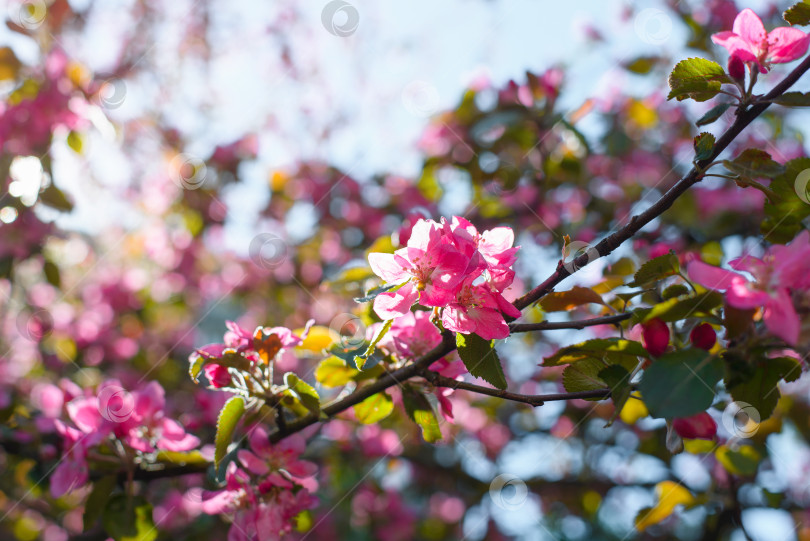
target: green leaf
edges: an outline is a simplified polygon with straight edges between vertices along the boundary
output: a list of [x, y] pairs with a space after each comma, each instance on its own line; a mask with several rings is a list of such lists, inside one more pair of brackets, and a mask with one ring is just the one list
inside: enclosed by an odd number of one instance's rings
[[715, 291], [708, 291], [701, 293], [689, 296], [672, 298], [665, 301], [654, 306], [648, 310], [639, 310], [634, 312], [634, 317], [637, 312], [642, 316], [637, 320], [642, 323], [658, 318], [666, 322], [675, 322], [690, 317], [697, 317], [701, 315], [707, 314], [723, 304], [723, 295]]
[[727, 445], [722, 445], [715, 451], [715, 456], [727, 471], [735, 475], [752, 476], [756, 474], [761, 457], [759, 453], [751, 445], [743, 445], [736, 449], [732, 449]]
[[748, 403], [756, 409], [760, 416], [760, 420], [765, 420], [771, 416], [781, 395], [777, 385], [780, 380], [792, 381], [798, 378], [802, 372], [801, 367], [796, 360], [788, 357], [771, 358], [759, 362], [753, 375], [742, 382], [735, 385], [728, 390], [735, 401]]
[[55, 287], [59, 288], [61, 283], [60, 272], [58, 266], [50, 260], [46, 259], [43, 265], [43, 272], [48, 282]]
[[493, 346], [494, 342], [486, 340], [475, 334], [467, 334], [456, 333], [456, 343], [459, 355], [470, 374], [476, 377], [483, 379], [497, 388], [503, 390], [507, 389], [507, 382], [498, 356]]
[[623, 67], [630, 72], [638, 74], [648, 74], [654, 67], [662, 62], [664, 58], [657, 56], [642, 56], [623, 64]]
[[442, 437], [436, 416], [429, 402], [425, 396], [409, 387], [404, 387], [402, 396], [403, 398], [403, 404], [408, 415], [421, 429], [424, 440], [429, 443], [440, 441]]
[[772, 178], [785, 173], [785, 167], [772, 159], [769, 153], [756, 149], [746, 149], [738, 156], [732, 160], [724, 160], [723, 165], [731, 172], [746, 178]]
[[239, 396], [234, 396], [225, 403], [218, 416], [215, 440], [215, 467], [219, 467], [220, 463], [226, 454], [228, 447], [232, 441], [233, 434], [245, 410], [245, 402], [243, 398]]
[[635, 274], [633, 282], [629, 283], [628, 286], [633, 287], [640, 287], [651, 282], [660, 280], [666, 277], [678, 274], [680, 267], [678, 257], [672, 253], [668, 253], [650, 260], [643, 264]]
[[375, 352], [377, 345], [389, 330], [393, 322], [393, 318], [385, 321], [383, 325], [369, 345], [365, 352], [361, 355], [356, 355], [354, 358], [354, 363], [359, 370], [363, 369], [369, 357]]
[[650, 357], [648, 352], [641, 343], [634, 341], [617, 338], [608, 338], [606, 339], [593, 339], [577, 344], [562, 348], [552, 355], [544, 358], [543, 366], [555, 366], [573, 363], [579, 360], [591, 358], [603, 361], [606, 356], [619, 357], [628, 357], [631, 363], [639, 356], [644, 357]]
[[805, 107], [810, 106], [810, 93], [793, 91], [791, 92], [786, 92], [773, 100], [773, 103], [788, 107]]
[[125, 494], [118, 494], [109, 499], [104, 509], [102, 517], [102, 524], [107, 534], [111, 536], [115, 541], [154, 541], [159, 534], [152, 517], [152, 506], [142, 496], [134, 496], [130, 502]]
[[157, 461], [167, 463], [178, 465], [202, 465], [209, 464], [209, 461], [197, 450], [180, 452], [174, 451], [159, 450], [157, 454]]
[[291, 372], [287, 372], [284, 376], [284, 382], [308, 410], [314, 413], [321, 411], [321, 399], [314, 387]]
[[706, 351], [694, 348], [687, 348], [668, 353], [654, 361], [644, 372], [638, 387], [651, 416], [655, 418], [669, 418], [688, 417], [704, 411], [711, 406], [715, 393], [714, 388], [723, 375], [723, 365], [719, 358], [710, 356]]
[[805, 227], [801, 224], [810, 214], [810, 158], [799, 158], [786, 162], [784, 173], [774, 178], [768, 187], [779, 197], [779, 201], [766, 200], [764, 205], [765, 219], [761, 225], [761, 231], [768, 242], [784, 244], [793, 239]]
[[545, 296], [540, 302], [541, 307], [545, 312], [564, 311], [568, 311], [575, 307], [590, 303], [601, 304], [605, 304], [601, 296], [591, 289], [586, 287], [574, 286], [571, 290], [560, 292], [552, 292]]
[[374, 300], [379, 294], [393, 290], [403, 286], [403, 284], [383, 284], [383, 285], [373, 288], [367, 292], [364, 296], [352, 299], [358, 303], [365, 303]]
[[686, 285], [682, 284], [672, 284], [664, 289], [661, 295], [664, 300], [667, 300], [689, 294], [689, 289]]
[[615, 418], [619, 415], [626, 402], [629, 398], [632, 390], [630, 379], [630, 373], [627, 369], [620, 365], [611, 365], [600, 370], [598, 375], [601, 380], [604, 381], [611, 390], [611, 398], [614, 404], [614, 413], [606, 426], [610, 426]]
[[117, 481], [116, 475], [107, 475], [94, 482], [92, 490], [85, 502], [83, 518], [83, 531], [87, 531], [91, 529], [102, 514], [105, 504], [110, 498], [110, 496], [116, 485]]
[[189, 376], [195, 383], [199, 383], [199, 376], [205, 363], [205, 359], [201, 356], [194, 357], [190, 358], [189, 371]]
[[727, 103], [722, 103], [712, 108], [699, 119], [696, 121], [696, 126], [700, 127], [706, 125], [708, 125], [718, 120], [733, 104]]
[[315, 379], [324, 386], [332, 388], [342, 386], [353, 380], [359, 374], [358, 370], [348, 366], [345, 360], [333, 355], [321, 361], [315, 371]]
[[810, 24], [810, 4], [804, 1], [793, 5], [782, 14], [785, 21], [792, 25], [806, 25]]
[[370, 396], [358, 404], [354, 405], [354, 412], [359, 422], [366, 424], [372, 424], [380, 421], [389, 416], [393, 410], [394, 404], [390, 396], [386, 392], [382, 392]]
[[694, 138], [693, 144], [696, 154], [694, 159], [695, 161], [704, 160], [711, 158], [716, 140], [714, 135], [708, 132], [703, 132]]
[[61, 211], [68, 212], [72, 210], [73, 205], [62, 191], [51, 183], [47, 188], [40, 192], [39, 197], [39, 201], [48, 206]]
[[[579, 392], [603, 389], [608, 387], [607, 383], [599, 376], [600, 371], [606, 368], [605, 363], [600, 360], [592, 358], [585, 358], [577, 361], [567, 366], [563, 372], [562, 381], [564, 387], [567, 392]], [[597, 398], [589, 400], [601, 400], [601, 398]]]
[[699, 58], [692, 58], [680, 61], [674, 68], [669, 77], [669, 85], [671, 90], [667, 98], [668, 100], [676, 98], [680, 101], [689, 98], [699, 101], [706, 101], [718, 94], [723, 83], [731, 83], [722, 66], [710, 60]]

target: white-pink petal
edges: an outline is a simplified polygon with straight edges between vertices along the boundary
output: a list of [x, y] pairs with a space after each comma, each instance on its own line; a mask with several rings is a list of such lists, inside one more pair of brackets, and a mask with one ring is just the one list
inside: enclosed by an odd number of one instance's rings
[[733, 24], [733, 32], [741, 37], [753, 47], [761, 47], [761, 44], [767, 39], [767, 34], [761, 19], [750, 8], [746, 8], [737, 15]]
[[394, 254], [382, 253], [378, 253], [374, 252], [369, 254], [368, 259], [373, 272], [387, 282], [391, 283], [395, 283], [407, 278], [408, 274], [404, 268], [397, 262]]

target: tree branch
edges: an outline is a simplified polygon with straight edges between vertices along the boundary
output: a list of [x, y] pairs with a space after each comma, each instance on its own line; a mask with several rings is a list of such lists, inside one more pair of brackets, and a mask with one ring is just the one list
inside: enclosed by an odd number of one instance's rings
[[540, 395], [529, 395], [510, 392], [469, 383], [450, 378], [429, 370], [424, 370], [419, 374], [435, 386], [467, 391], [475, 393], [527, 404], [535, 407], [542, 406], [545, 402], [593, 398], [606, 398], [610, 396], [611, 390], [607, 388], [595, 390], [569, 393], [559, 393]]
[[549, 330], [572, 329], [580, 330], [590, 326], [606, 324], [616, 324], [633, 316], [630, 312], [613, 315], [593, 318], [577, 321], [549, 322], [545, 321], [537, 323], [523, 323], [525, 324], [514, 323], [510, 324], [510, 329], [511, 333], [518, 333]]
[[554, 273], [538, 286], [515, 302], [515, 307], [521, 310], [540, 299], [553, 290], [553, 288], [573, 273], [567, 267], [573, 267], [575, 272], [592, 261], [612, 253], [617, 247], [637, 233], [640, 229], [662, 214], [682, 195], [692, 186], [701, 180], [702, 174], [709, 164], [725, 150], [728, 146], [748, 125], [771, 105], [769, 101], [781, 95], [793, 85], [810, 67], [810, 55], [803, 62], [789, 74], [767, 94], [751, 107], [738, 113], [736, 120], [728, 130], [717, 140], [710, 156], [697, 162], [687, 175], [680, 180], [645, 211], [632, 217], [628, 223], [617, 231], [606, 237], [594, 247], [597, 254], [594, 258], [592, 250], [582, 254], [565, 267], [561, 261]]
[[[627, 224], [595, 245], [596, 257], [591, 252], [582, 254], [573, 261], [574, 272], [593, 260], [607, 256], [646, 225], [669, 209], [674, 201], [700, 180], [704, 171], [748, 125], [771, 105], [768, 101], [784, 93], [810, 68], [810, 55], [758, 102], [749, 108], [738, 112], [736, 120], [716, 142], [710, 156], [697, 162], [687, 175], [680, 180], [645, 211], [632, 217]], [[324, 408], [321, 412], [328, 417], [332, 417], [373, 395], [417, 375], [431, 364], [455, 350], [455, 342], [451, 333], [445, 331], [441, 344], [413, 363], [386, 374], [373, 383], [357, 390], [345, 398]], [[521, 311], [552, 291], [556, 285], [572, 274], [560, 261], [555, 271], [541, 284], [512, 304]], [[271, 442], [276, 442], [319, 421], [321, 416], [311, 414], [287, 424], [286, 430], [277, 430], [270, 435]]]

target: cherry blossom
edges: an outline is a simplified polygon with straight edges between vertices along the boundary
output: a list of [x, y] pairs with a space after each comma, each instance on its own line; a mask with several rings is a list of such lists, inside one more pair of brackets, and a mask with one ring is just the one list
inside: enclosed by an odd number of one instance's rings
[[801, 325], [800, 319], [794, 307], [792, 292], [802, 292], [810, 289], [810, 232], [804, 231], [787, 246], [775, 245], [770, 248], [762, 259], [747, 255], [732, 261], [728, 264], [736, 270], [750, 273], [755, 278], [751, 281], [738, 272], [729, 271], [696, 260], [689, 264], [687, 270], [689, 277], [709, 289], [724, 291], [728, 304], [734, 308], [747, 309], [764, 308], [762, 318], [768, 330], [789, 344], [794, 346], [798, 342]]
[[746, 8], [739, 13], [735, 19], [732, 31], [725, 31], [712, 35], [713, 42], [726, 48], [731, 56], [757, 67], [761, 73], [767, 73], [770, 64], [786, 63], [801, 58], [807, 51], [810, 40], [810, 36], [797, 28], [787, 27], [779, 27], [767, 33], [761, 20], [751, 9]]

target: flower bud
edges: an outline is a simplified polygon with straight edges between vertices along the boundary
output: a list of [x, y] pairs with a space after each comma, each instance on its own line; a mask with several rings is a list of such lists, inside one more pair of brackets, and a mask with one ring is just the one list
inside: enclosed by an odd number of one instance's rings
[[205, 366], [204, 371], [206, 377], [209, 381], [212, 387], [217, 388], [228, 387], [231, 383], [231, 376], [227, 368], [217, 364], [209, 364]]
[[735, 55], [731, 55], [728, 62], [728, 72], [732, 79], [744, 85], [745, 77], [745, 65], [739, 56]]
[[710, 324], [707, 323], [703, 323], [693, 328], [690, 334], [690, 340], [693, 346], [708, 351], [712, 349], [716, 342], [716, 333]]
[[670, 336], [670, 332], [666, 323], [659, 318], [655, 318], [642, 325], [642, 341], [643, 345], [648, 352], [655, 357], [661, 356], [666, 350], [669, 344]]
[[689, 439], [705, 439], [709, 440], [713, 439], [717, 432], [717, 425], [714, 419], [706, 412], [703, 412], [687, 418], [678, 418], [673, 420], [672, 425], [674, 429], [682, 438]]

